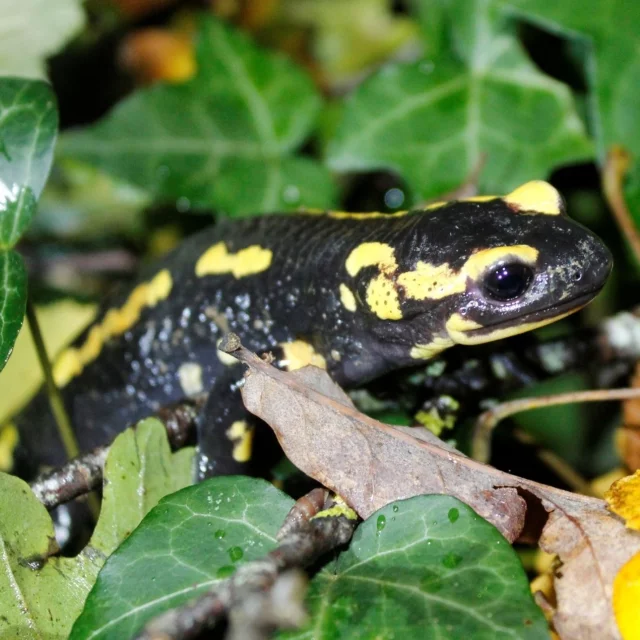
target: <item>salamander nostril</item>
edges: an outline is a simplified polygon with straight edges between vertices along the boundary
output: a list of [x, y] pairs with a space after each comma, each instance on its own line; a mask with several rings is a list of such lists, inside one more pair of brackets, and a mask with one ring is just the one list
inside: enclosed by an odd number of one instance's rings
[[582, 279], [583, 275], [583, 272], [579, 270], [578, 270], [573, 273], [573, 278], [574, 282], [578, 282]]

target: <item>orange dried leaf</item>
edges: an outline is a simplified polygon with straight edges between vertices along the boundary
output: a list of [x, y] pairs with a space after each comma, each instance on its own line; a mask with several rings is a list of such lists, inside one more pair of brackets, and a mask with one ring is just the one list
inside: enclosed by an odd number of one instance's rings
[[196, 67], [193, 46], [189, 35], [158, 28], [147, 28], [136, 32], [126, 38], [121, 48], [120, 57], [122, 65], [137, 78], [138, 82], [145, 84], [161, 80], [175, 82], [185, 81], [194, 75]]
[[619, 571], [614, 581], [613, 598], [614, 611], [617, 624], [624, 640], [640, 640], [640, 554], [636, 554]]
[[632, 475], [625, 477], [615, 482], [605, 494], [605, 499], [613, 512], [625, 520], [628, 528], [633, 529], [640, 530], [640, 469]]

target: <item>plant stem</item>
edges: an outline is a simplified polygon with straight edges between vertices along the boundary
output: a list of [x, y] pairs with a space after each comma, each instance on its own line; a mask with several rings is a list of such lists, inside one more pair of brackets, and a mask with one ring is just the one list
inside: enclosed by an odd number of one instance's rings
[[66, 455], [69, 459], [77, 457], [80, 452], [76, 438], [60, 392], [54, 380], [50, 361], [47, 354], [46, 349], [31, 299], [28, 297], [26, 308], [26, 314], [36, 350], [44, 375], [49, 402]]

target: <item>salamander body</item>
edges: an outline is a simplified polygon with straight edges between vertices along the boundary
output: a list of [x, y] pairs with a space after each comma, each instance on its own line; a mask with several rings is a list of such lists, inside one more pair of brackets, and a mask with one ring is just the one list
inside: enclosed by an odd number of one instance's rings
[[[243, 368], [216, 348], [221, 336], [230, 330], [240, 335], [244, 345], [257, 353], [273, 352], [280, 366], [291, 369], [310, 363], [324, 367], [339, 384], [352, 387], [390, 371], [424, 361], [454, 344], [474, 344], [498, 339], [547, 324], [581, 308], [599, 292], [612, 268], [610, 252], [594, 234], [566, 216], [560, 194], [545, 182], [531, 182], [505, 197], [488, 197], [437, 204], [424, 209], [393, 214], [354, 214], [338, 212], [303, 212], [224, 221], [186, 240], [170, 255], [144, 272], [130, 287], [105, 300], [95, 322], [54, 361], [54, 377], [60, 387], [83, 451], [111, 441], [119, 431], [162, 408], [194, 397], [205, 400], [198, 425], [199, 477], [236, 471], [250, 460], [253, 432], [236, 389]], [[20, 433], [18, 452], [33, 470], [64, 461], [45, 396], [42, 391], [15, 421]]]

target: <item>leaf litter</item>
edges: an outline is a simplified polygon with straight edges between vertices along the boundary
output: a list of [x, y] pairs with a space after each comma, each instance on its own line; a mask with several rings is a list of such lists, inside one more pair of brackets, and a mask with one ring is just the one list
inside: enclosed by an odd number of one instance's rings
[[620, 638], [612, 603], [614, 581], [620, 569], [640, 551], [640, 534], [627, 528], [621, 519], [609, 511], [605, 501], [564, 491], [506, 473], [468, 458], [426, 430], [386, 425], [358, 412], [347, 396], [324, 371], [311, 366], [289, 373], [277, 369], [242, 347], [235, 336], [229, 336], [224, 347], [248, 366], [241, 392], [247, 409], [269, 424], [274, 431], [285, 453], [295, 466], [342, 497], [363, 519], [390, 502], [424, 494], [446, 494], [458, 498], [495, 526], [508, 541], [537, 542], [545, 552], [557, 555], [560, 561], [553, 576], [557, 602], [553, 616], [554, 629], [563, 639]]

